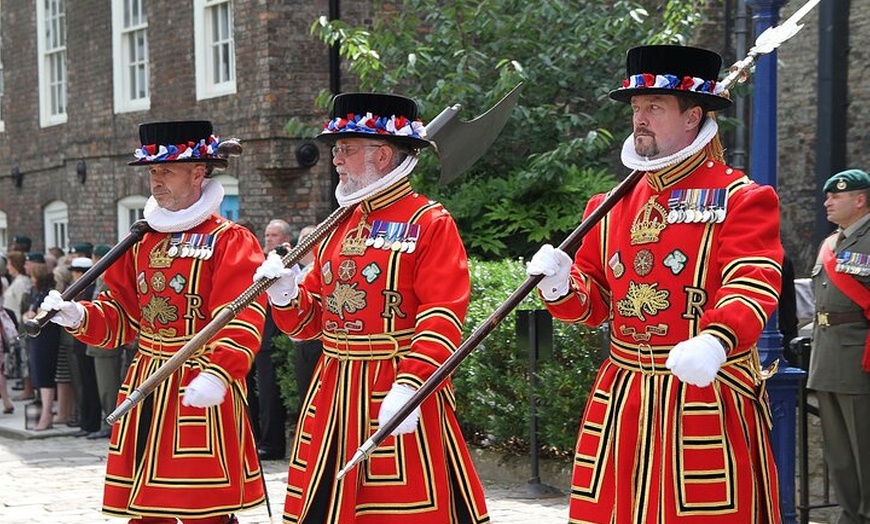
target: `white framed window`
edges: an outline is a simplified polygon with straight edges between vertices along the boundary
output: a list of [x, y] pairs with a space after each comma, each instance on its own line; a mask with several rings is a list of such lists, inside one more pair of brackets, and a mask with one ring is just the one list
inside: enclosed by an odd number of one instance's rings
[[116, 113], [146, 110], [150, 109], [150, 73], [149, 68], [148, 23], [144, 0], [114, 0], [112, 4], [113, 34], [113, 50], [114, 108]]
[[197, 101], [235, 93], [236, 89], [235, 58], [233, 28], [233, 7], [232, 0], [193, 0], [194, 10], [194, 25], [196, 88]]
[[0, 252], [5, 252], [9, 246], [8, 225], [8, 219], [7, 215], [4, 211], [0, 211]]
[[118, 230], [118, 242], [129, 234], [131, 225], [138, 220], [144, 218], [144, 208], [147, 201], [147, 197], [140, 195], [132, 195], [119, 200], [117, 204]]
[[45, 247], [46, 250], [52, 247], [58, 247], [66, 251], [69, 244], [68, 233], [68, 205], [62, 201], [56, 200], [48, 204], [43, 210]]
[[[5, 118], [3, 110], [4, 102], [4, 76], [2, 54], [2, 38], [0, 38], [0, 132], [5, 132]], [[2, 24], [2, 16], [0, 16], [0, 35], [3, 35]], [[2, 2], [0, 2], [0, 14], [2, 14]], [[6, 246], [5, 240], [0, 246]]]
[[35, 0], [37, 16], [37, 42], [40, 112], [40, 126], [45, 127], [65, 123], [67, 119], [67, 85], [65, 0]]

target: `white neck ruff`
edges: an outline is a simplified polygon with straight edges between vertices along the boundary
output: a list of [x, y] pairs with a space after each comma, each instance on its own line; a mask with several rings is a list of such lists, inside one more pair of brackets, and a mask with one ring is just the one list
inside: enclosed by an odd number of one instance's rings
[[375, 182], [349, 195], [340, 195], [337, 188], [335, 192], [335, 196], [339, 206], [344, 207], [358, 203], [390, 186], [400, 179], [407, 176], [413, 170], [417, 163], [419, 157], [409, 155], [398, 167]]
[[633, 132], [624, 142], [621, 154], [621, 161], [627, 168], [643, 172], [654, 172], [679, 163], [702, 150], [716, 135], [718, 131], [718, 123], [712, 117], [707, 117], [694, 141], [683, 149], [666, 157], [651, 159], [638, 155], [635, 150]]
[[151, 196], [146, 203], [144, 210], [144, 217], [148, 224], [156, 231], [165, 233], [185, 231], [199, 225], [214, 213], [218, 211], [224, 195], [224, 190], [221, 184], [213, 179], [205, 179], [202, 184], [202, 194], [196, 202], [187, 208], [177, 211], [172, 211], [159, 207], [155, 198]]

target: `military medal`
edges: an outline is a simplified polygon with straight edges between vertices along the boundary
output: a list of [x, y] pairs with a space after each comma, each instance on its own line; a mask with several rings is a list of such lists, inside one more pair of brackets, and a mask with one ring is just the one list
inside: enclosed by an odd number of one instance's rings
[[[376, 220], [373, 225], [370, 233], [368, 237], [365, 242], [365, 246], [370, 247], [375, 246], [373, 247], [379, 248], [383, 244], [383, 240], [381, 237], [384, 223], [380, 220]], [[378, 245], [378, 240], [381, 239], [380, 245]]]
[[669, 210], [667, 215], [666, 220], [669, 224], [674, 224], [678, 223], [679, 217], [679, 209], [681, 202], [680, 194], [682, 190], [673, 190], [670, 197], [668, 199], [668, 204]]
[[179, 253], [179, 245], [183, 242], [185, 235], [182, 233], [173, 233], [170, 243], [171, 244], [168, 250], [167, 254], [171, 257], [177, 257]]
[[406, 229], [406, 224], [402, 223], [397, 223], [396, 233], [394, 239], [393, 243], [391, 245], [391, 250], [395, 252], [401, 251], [405, 233]]

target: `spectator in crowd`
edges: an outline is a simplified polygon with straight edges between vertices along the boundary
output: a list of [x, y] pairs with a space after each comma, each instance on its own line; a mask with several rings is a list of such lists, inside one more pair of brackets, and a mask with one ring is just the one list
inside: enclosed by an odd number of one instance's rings
[[[74, 355], [74, 339], [66, 330], [61, 330], [59, 336], [59, 345], [57, 357], [55, 382], [56, 386], [55, 424], [64, 424], [70, 427], [79, 427], [79, 413], [77, 407], [77, 400], [81, 394], [82, 382], [77, 360]], [[64, 263], [53, 267], [49, 266], [53, 273], [55, 284], [54, 289], [62, 293], [72, 283], [72, 273]]]
[[93, 254], [94, 247], [92, 243], [88, 242], [83, 242], [74, 244], [70, 247], [69, 254], [67, 255], [70, 260], [81, 257], [91, 258]]
[[868, 319], [870, 308], [870, 176], [861, 169], [849, 169], [831, 176], [824, 185], [824, 206], [828, 221], [838, 226], [838, 230], [822, 243], [812, 273], [812, 281], [816, 312], [816, 320], [813, 332], [813, 349], [810, 356], [807, 387], [815, 391], [822, 430], [824, 454], [838, 503], [842, 509], [839, 524], [870, 524], [870, 333]]
[[30, 238], [24, 235], [16, 235], [14, 238], [14, 242], [12, 247], [10, 251], [14, 251], [24, 253], [30, 252], [32, 246], [32, 242]]
[[[41, 413], [37, 424], [33, 430], [41, 431], [53, 428], [53, 404], [55, 397], [57, 364], [60, 341], [60, 327], [50, 322], [41, 329], [38, 335], [27, 339], [27, 346], [29, 374], [33, 387], [40, 393], [37, 401], [41, 406]], [[24, 321], [35, 317], [43, 300], [55, 286], [54, 275], [45, 263], [31, 260], [30, 275], [33, 289], [30, 306], [23, 315]]]
[[[308, 340], [294, 340], [295, 346], [295, 376], [297, 389], [300, 399], [299, 413], [300, 413], [311, 384], [315, 369], [322, 353], [323, 346], [319, 338]], [[312, 249], [299, 261], [300, 275], [300, 281], [312, 269], [314, 260], [314, 250]], [[315, 231], [315, 226], [309, 225], [301, 229], [298, 238], [299, 242]]]
[[[8, 288], [3, 292], [4, 306], [14, 313], [16, 326], [20, 325], [23, 314], [29, 306], [29, 300], [32, 284], [25, 271], [25, 254], [18, 251], [13, 251], [7, 254], [7, 269], [11, 278]], [[6, 370], [11, 375], [21, 377], [22, 391], [13, 400], [31, 400], [35, 398], [27, 364], [27, 351], [20, 346], [16, 349], [20, 352], [16, 362], [11, 362], [18, 365], [20, 369], [16, 370]]]
[[[125, 356], [128, 352], [128, 345], [134, 348], [129, 352], [131, 360], [135, 352], [135, 344], [131, 343], [118, 348], [104, 348], [93, 345], [87, 345], [85, 353], [93, 359], [97, 389], [102, 413], [99, 429], [95, 432], [89, 433], [86, 438], [91, 439], [108, 438], [111, 434], [111, 428], [105, 419], [116, 408], [122, 379], [127, 369], [121, 367]], [[96, 299], [100, 293], [106, 291], [105, 283], [102, 274], [96, 277], [92, 296], [81, 295], [88, 299]], [[98, 244], [93, 248], [92, 259], [94, 264], [100, 260], [111, 250], [110, 246], [103, 244]]]
[[17, 346], [18, 326], [14, 312], [4, 307], [4, 300], [3, 295], [8, 285], [5, 281], [0, 281], [0, 400], [3, 406], [3, 414], [10, 414], [14, 412], [14, 405], [11, 400], [7, 383], [7, 362], [12, 361], [6, 356], [11, 352], [17, 351]]
[[[78, 376], [78, 383], [76, 389], [76, 401], [79, 430], [73, 435], [80, 437], [98, 433], [101, 428], [103, 417], [103, 411], [99, 394], [94, 358], [87, 354], [87, 346], [83, 342], [72, 338], [72, 356]], [[72, 283], [79, 281], [84, 273], [94, 265], [89, 256], [80, 255], [75, 257], [71, 260], [69, 269], [72, 276]], [[77, 300], [87, 300], [92, 297], [95, 284], [92, 283], [82, 291]]]
[[[258, 438], [258, 455], [264, 460], [285, 458], [287, 444], [286, 429], [287, 411], [283, 403], [273, 358], [275, 352], [274, 337], [283, 335], [276, 327], [272, 317], [271, 308], [268, 308], [260, 350], [256, 357], [253, 372], [255, 380], [255, 399], [259, 433]], [[292, 237], [291, 226], [284, 220], [274, 219], [267, 224], [264, 234], [264, 251], [267, 253], [282, 245], [289, 248]]]

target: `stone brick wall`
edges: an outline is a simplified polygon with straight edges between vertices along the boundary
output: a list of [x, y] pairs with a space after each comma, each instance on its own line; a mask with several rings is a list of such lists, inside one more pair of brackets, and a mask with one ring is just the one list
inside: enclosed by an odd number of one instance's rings
[[[147, 111], [115, 114], [113, 104], [111, 12], [101, 0], [79, 0], [67, 3], [68, 123], [40, 129], [39, 124], [36, 21], [34, 2], [3, 2], [2, 27], [5, 92], [4, 107], [5, 132], [0, 133], [0, 210], [7, 213], [9, 236], [22, 233], [34, 238], [34, 249], [44, 249], [42, 211], [51, 201], [61, 200], [69, 204], [69, 236], [71, 241], [113, 242], [118, 237], [116, 201], [133, 194], [150, 195], [145, 168], [126, 166], [138, 144], [138, 124], [147, 121], [198, 118], [210, 119], [220, 137], [239, 137], [245, 152], [231, 163], [226, 173], [239, 179], [240, 215], [261, 230], [271, 218], [282, 218], [298, 227], [324, 219], [332, 209], [332, 181], [327, 150], [321, 148], [321, 159], [313, 168], [301, 168], [293, 155], [302, 138], [287, 136], [283, 126], [294, 116], [311, 126], [312, 134], [325, 120], [325, 110], [314, 103], [318, 94], [329, 87], [328, 49], [308, 33], [311, 22], [327, 11], [327, 1], [286, 0], [282, 2], [234, 1], [237, 94], [196, 101], [192, 2], [183, 5], [167, 0], [152, 0], [146, 3], [149, 25], [151, 108]], [[343, 17], [370, 17], [365, 4], [344, 2]], [[83, 185], [76, 179], [75, 166], [81, 159], [87, 164], [87, 180]], [[22, 188], [16, 188], [8, 175], [15, 166], [25, 174]]]

